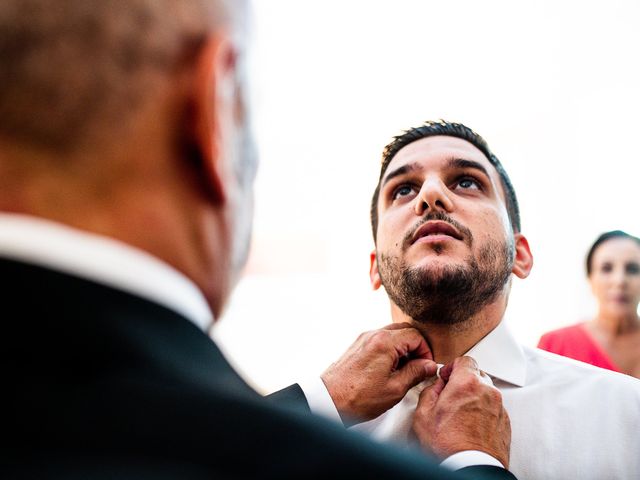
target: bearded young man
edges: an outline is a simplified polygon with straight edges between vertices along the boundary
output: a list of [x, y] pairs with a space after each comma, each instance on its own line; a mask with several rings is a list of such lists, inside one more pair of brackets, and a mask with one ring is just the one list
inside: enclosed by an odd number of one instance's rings
[[[372, 199], [371, 216], [375, 250], [371, 255], [370, 279], [374, 288], [384, 287], [390, 300], [393, 322], [409, 323], [423, 333], [437, 362], [445, 364], [463, 354], [473, 357], [501, 392], [512, 426], [510, 469], [521, 479], [619, 479], [640, 478], [640, 436], [637, 432], [640, 418], [640, 383], [635, 379], [517, 344], [503, 322], [513, 275], [524, 280], [534, 264], [531, 251], [521, 228], [517, 198], [507, 173], [481, 137], [463, 124], [430, 121], [395, 138], [385, 149], [379, 181]], [[443, 385], [441, 379], [432, 379], [410, 390], [400, 403], [378, 418], [354, 427], [377, 438], [408, 443], [418, 442], [424, 425], [418, 415], [430, 402], [431, 392], [422, 389], [429, 384]]]

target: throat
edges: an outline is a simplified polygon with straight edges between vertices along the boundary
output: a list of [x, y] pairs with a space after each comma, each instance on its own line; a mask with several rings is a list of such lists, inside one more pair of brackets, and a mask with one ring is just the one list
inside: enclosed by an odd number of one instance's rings
[[427, 325], [420, 323], [414, 323], [415, 328], [421, 332], [429, 344], [435, 361], [442, 364], [447, 364], [453, 361], [454, 359], [463, 355], [473, 347], [487, 333], [481, 333], [479, 329], [466, 323], [461, 323], [454, 325], [447, 326], [441, 325]]
[[500, 301], [488, 306], [480, 312], [464, 321], [453, 324], [431, 323], [418, 322], [407, 316], [396, 306], [392, 304], [392, 316], [394, 323], [403, 322], [411, 323], [426, 339], [430, 347], [434, 359], [437, 363], [446, 364], [463, 355], [472, 348], [498, 325], [503, 317], [506, 305]]

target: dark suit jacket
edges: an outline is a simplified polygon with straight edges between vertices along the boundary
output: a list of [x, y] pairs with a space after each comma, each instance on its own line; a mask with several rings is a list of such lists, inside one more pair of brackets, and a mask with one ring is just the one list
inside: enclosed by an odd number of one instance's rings
[[[2, 384], [0, 471], [1, 478], [57, 478], [90, 479], [165, 478], [188, 479], [223, 478], [350, 478], [437, 479], [463, 478], [436, 468], [434, 462], [420, 455], [382, 446], [299, 410], [267, 401], [250, 388], [229, 365], [212, 340], [189, 321], [171, 310], [124, 292], [52, 270], [0, 258], [0, 293], [2, 297], [2, 345], [0, 356], [0, 377]], [[475, 478], [509, 478], [508, 471], [489, 469], [472, 469]]]

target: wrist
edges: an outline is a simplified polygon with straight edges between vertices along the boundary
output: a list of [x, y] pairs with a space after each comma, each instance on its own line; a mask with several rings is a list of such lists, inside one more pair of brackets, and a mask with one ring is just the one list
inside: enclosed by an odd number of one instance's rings
[[353, 407], [353, 403], [352, 399], [346, 397], [343, 393], [341, 389], [337, 387], [330, 374], [325, 372], [320, 377], [340, 417], [343, 424], [347, 427], [352, 426], [360, 422], [355, 420], [356, 416]]

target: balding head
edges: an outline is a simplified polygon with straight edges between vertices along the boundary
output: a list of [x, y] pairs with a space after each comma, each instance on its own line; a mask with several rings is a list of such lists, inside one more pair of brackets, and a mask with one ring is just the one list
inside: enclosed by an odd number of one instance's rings
[[0, 4], [0, 137], [58, 151], [70, 151], [80, 143], [91, 143], [92, 139], [119, 134], [127, 125], [129, 117], [153, 93], [157, 79], [176, 69], [192, 55], [195, 48], [207, 34], [228, 23], [230, 12], [222, 0], [3, 0]]
[[206, 295], [215, 314], [219, 314], [247, 255], [252, 205], [252, 184], [256, 163], [247, 126], [244, 79], [246, 0], [1, 0], [0, 5], [0, 210], [41, 217], [123, 241], [159, 257], [191, 278]]

